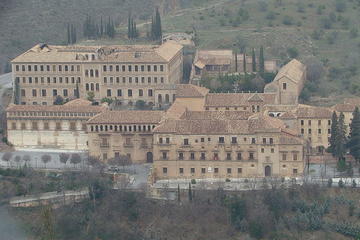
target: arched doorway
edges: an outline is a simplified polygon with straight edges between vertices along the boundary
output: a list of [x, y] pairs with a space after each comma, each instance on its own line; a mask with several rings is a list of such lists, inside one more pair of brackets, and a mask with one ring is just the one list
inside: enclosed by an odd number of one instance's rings
[[271, 166], [265, 166], [265, 175], [266, 177], [270, 177], [271, 175]]
[[145, 162], [149, 163], [153, 163], [153, 153], [151, 152], [147, 152], [147, 161]]

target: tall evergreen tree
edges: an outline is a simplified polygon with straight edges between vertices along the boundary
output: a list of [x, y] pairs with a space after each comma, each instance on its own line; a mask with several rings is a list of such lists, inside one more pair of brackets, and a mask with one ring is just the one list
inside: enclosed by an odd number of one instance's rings
[[132, 25], [131, 21], [132, 21], [131, 15], [129, 12], [128, 21], [128, 39], [132, 39]]
[[335, 140], [335, 156], [340, 160], [342, 160], [344, 157], [346, 153], [346, 126], [344, 120], [344, 114], [341, 112], [339, 116], [338, 123], [337, 132], [337, 136]]
[[243, 71], [246, 75], [247, 71], [247, 67], [245, 66], [247, 66], [246, 57], [246, 53], [244, 50], [243, 55]]
[[190, 202], [191, 202], [193, 198], [191, 186], [191, 183], [189, 183], [188, 196]]
[[67, 44], [70, 44], [71, 42], [71, 37], [70, 24], [67, 24]]
[[256, 57], [255, 50], [253, 47], [252, 52], [252, 72], [256, 72]]
[[350, 125], [350, 133], [348, 145], [350, 152], [350, 154], [354, 157], [357, 162], [360, 162], [360, 116], [359, 109], [360, 108], [356, 107], [353, 113], [353, 117], [352, 121]]
[[236, 49], [235, 52], [235, 72], [238, 72], [238, 55]]
[[103, 37], [104, 33], [103, 19], [101, 15], [100, 28], [100, 36]]
[[336, 144], [336, 140], [338, 133], [338, 118], [336, 113], [334, 110], [332, 117], [331, 130], [330, 143], [329, 143], [330, 145], [328, 149], [328, 152], [332, 153], [332, 154], [335, 158], [336, 154], [335, 155]]
[[162, 30], [161, 17], [159, 12], [159, 8], [157, 8], [156, 11], [155, 21], [156, 23], [156, 33], [157, 39], [161, 39], [162, 37]]
[[71, 25], [71, 44], [75, 44], [77, 42], [76, 29], [72, 23]]
[[261, 76], [264, 76], [265, 68], [264, 52], [264, 50], [263, 46], [260, 47], [259, 62], [259, 72]]

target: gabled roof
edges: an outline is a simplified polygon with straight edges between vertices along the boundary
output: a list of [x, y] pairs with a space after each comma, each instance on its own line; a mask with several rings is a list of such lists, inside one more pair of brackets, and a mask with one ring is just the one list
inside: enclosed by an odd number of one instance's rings
[[335, 111], [340, 112], [353, 112], [355, 110], [356, 106], [360, 106], [360, 105], [346, 103], [344, 104], [336, 104], [336, 105], [332, 107]]
[[324, 119], [331, 119], [332, 115], [332, 110], [329, 108], [324, 107], [320, 107], [305, 105], [298, 105], [298, 107], [294, 109], [283, 114], [280, 118], [283, 119], [306, 118]]
[[210, 93], [206, 95], [205, 106], [210, 107], [230, 107], [247, 106], [252, 105], [252, 102], [257, 102], [255, 103], [260, 105], [271, 104], [275, 104], [276, 96], [275, 94], [271, 93]]
[[[34, 62], [34, 63], [41, 62], [67, 63], [74, 62], [82, 63], [83, 62], [95, 63], [112, 62], [116, 63], [119, 62], [127, 62], [140, 63], [153, 62], [166, 63], [183, 49], [182, 45], [176, 43], [172, 41], [169, 41], [161, 45], [120, 45], [98, 46], [81, 46], [77, 45], [71, 46], [63, 46], [39, 44], [17, 57], [12, 61], [13, 63]], [[95, 55], [95, 59], [92, 61], [92, 55]]]
[[118, 110], [120, 111], [105, 111], [95, 116], [88, 121], [89, 124], [144, 124], [156, 124], [160, 122], [165, 114], [165, 112], [161, 111], [122, 111]]
[[246, 111], [186, 111], [181, 117], [181, 119], [192, 120], [247, 120], [253, 113]]
[[306, 66], [299, 61], [295, 59], [292, 60], [280, 69], [274, 80], [274, 82], [279, 80], [284, 77], [288, 77], [288, 78], [296, 83], [300, 82], [302, 79], [304, 75], [306, 70]]
[[189, 84], [179, 84], [177, 85], [176, 94], [176, 98], [202, 98], [206, 96], [208, 94], [209, 90], [209, 89], [195, 85]]

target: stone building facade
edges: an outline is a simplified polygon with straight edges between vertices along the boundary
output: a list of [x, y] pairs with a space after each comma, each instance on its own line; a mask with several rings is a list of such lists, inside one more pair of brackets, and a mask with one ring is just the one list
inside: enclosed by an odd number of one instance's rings
[[39, 105], [52, 105], [57, 95], [66, 99], [79, 98], [86, 99], [93, 94], [94, 101], [99, 103], [104, 98], [118, 99], [124, 104], [134, 105], [138, 100], [142, 100], [152, 105], [162, 104], [162, 102], [169, 103], [174, 101], [173, 94], [164, 92], [156, 94], [157, 90], [180, 83], [183, 76], [183, 47], [179, 44], [169, 41], [159, 46], [147, 45], [119, 46], [55, 46], [44, 44], [37, 45], [19, 56], [12, 61], [15, 100], [16, 104]]
[[208, 112], [189, 113], [179, 119], [173, 119], [167, 120], [154, 129], [154, 170], [156, 179], [208, 179], [212, 178], [223, 179], [274, 176], [280, 177], [289, 176], [295, 177], [301, 175], [304, 169], [303, 154], [303, 141], [294, 131], [287, 129], [281, 120], [269, 117], [261, 113], [248, 117], [249, 113], [241, 112]]
[[79, 99], [70, 102], [64, 105], [57, 106], [31, 105], [33, 106], [13, 105], [9, 106], [6, 111], [7, 119], [7, 133], [8, 141], [17, 148], [45, 148], [71, 150], [88, 150], [88, 135], [86, 129], [87, 121], [99, 113], [108, 109], [102, 106], [92, 106], [90, 101]]

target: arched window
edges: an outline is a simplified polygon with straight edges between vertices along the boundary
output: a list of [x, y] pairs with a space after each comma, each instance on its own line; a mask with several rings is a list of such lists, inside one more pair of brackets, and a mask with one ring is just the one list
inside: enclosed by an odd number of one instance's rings
[[89, 85], [90, 84], [86, 83], [86, 91], [89, 91]]
[[90, 77], [94, 77], [94, 70], [92, 68], [90, 71]]
[[97, 70], [95, 70], [95, 77], [99, 77], [99, 71]]
[[89, 75], [89, 71], [87, 70], [85, 70], [85, 76], [88, 77]]
[[168, 103], [169, 103], [170, 99], [169, 100], [169, 95], [167, 93], [165, 96], [165, 102]]
[[94, 91], [94, 84], [92, 82], [90, 86], [91, 86], [91, 91]]
[[161, 103], [162, 103], [162, 95], [159, 94], [158, 97], [158, 102]]
[[99, 91], [99, 83], [96, 83], [96, 91]]

